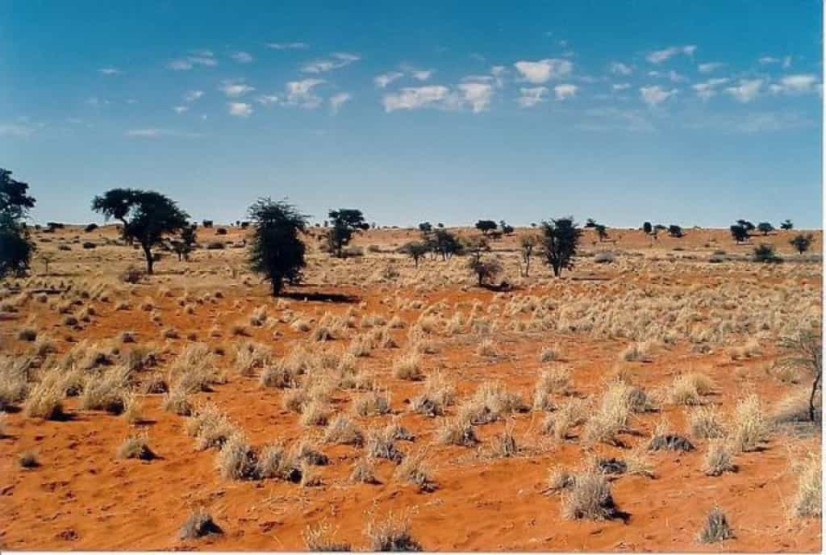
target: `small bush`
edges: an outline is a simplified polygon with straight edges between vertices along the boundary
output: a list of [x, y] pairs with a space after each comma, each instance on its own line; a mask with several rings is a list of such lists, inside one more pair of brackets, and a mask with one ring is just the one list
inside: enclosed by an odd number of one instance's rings
[[614, 518], [619, 514], [611, 493], [609, 482], [603, 474], [594, 471], [577, 475], [570, 490], [563, 499], [562, 508], [564, 518], [572, 520], [584, 519], [593, 520], [604, 520]]
[[223, 534], [223, 530], [215, 522], [211, 516], [204, 509], [199, 508], [190, 515], [180, 531], [179, 535], [181, 539], [196, 539], [211, 535], [218, 535]]
[[27, 469], [31, 469], [39, 467], [40, 465], [36, 455], [33, 451], [23, 451], [18, 457], [18, 463], [21, 468]]
[[710, 443], [704, 458], [703, 467], [703, 472], [708, 476], [719, 476], [726, 472], [734, 472], [738, 469], [734, 463], [734, 455], [730, 446], [723, 441], [718, 440]]
[[369, 543], [368, 550], [375, 552], [415, 552], [422, 551], [422, 546], [411, 536], [409, 520], [397, 517], [391, 514], [384, 521], [376, 522], [371, 520], [368, 524], [366, 531], [366, 535]]
[[117, 451], [117, 457], [121, 459], [128, 459], [151, 460], [156, 457], [155, 453], [149, 448], [145, 437], [135, 436], [129, 436], [119, 447]]
[[726, 516], [719, 508], [715, 507], [707, 517], [705, 525], [699, 534], [699, 540], [703, 543], [717, 543], [734, 537], [733, 532], [728, 523]]

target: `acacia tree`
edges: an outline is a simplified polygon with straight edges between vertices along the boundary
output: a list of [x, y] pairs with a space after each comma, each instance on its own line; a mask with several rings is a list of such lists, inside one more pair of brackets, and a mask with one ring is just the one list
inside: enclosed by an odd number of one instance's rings
[[761, 232], [764, 236], [768, 235], [770, 232], [774, 231], [774, 228], [770, 222], [760, 222], [757, 226], [757, 230]]
[[122, 223], [122, 236], [128, 243], [139, 242], [146, 260], [148, 274], [153, 274], [154, 262], [152, 248], [160, 243], [165, 235], [177, 233], [188, 226], [188, 214], [180, 209], [176, 203], [159, 192], [117, 188], [106, 192], [103, 196], [98, 196], [93, 199], [92, 206], [93, 210], [104, 215], [107, 220], [111, 218], [118, 220]]
[[502, 272], [502, 266], [497, 260], [493, 259], [485, 260], [480, 257], [472, 257], [468, 262], [467, 267], [477, 275], [478, 285], [481, 287], [486, 281], [491, 281]]
[[601, 224], [597, 224], [593, 226], [598, 236], [598, 240], [601, 242], [608, 238], [608, 235], [606, 226]]
[[576, 254], [582, 231], [574, 221], [572, 217], [565, 217], [542, 223], [542, 238], [543, 252], [547, 263], [552, 269], [555, 276], [559, 277], [563, 269], [573, 269], [573, 259]]
[[254, 226], [254, 232], [249, 249], [249, 264], [254, 272], [262, 274], [270, 281], [273, 295], [277, 296], [281, 293], [284, 282], [297, 283], [301, 278], [301, 272], [305, 265], [305, 245], [298, 235], [307, 231], [307, 217], [299, 212], [291, 205], [283, 201], [275, 202], [268, 198], [259, 200], [249, 208], [249, 216]]
[[527, 277], [529, 276], [530, 263], [534, 248], [538, 244], [539, 240], [537, 236], [533, 234], [525, 235], [520, 238], [520, 245], [522, 260], [524, 263], [524, 276]]
[[801, 255], [810, 249], [813, 240], [813, 234], [799, 234], [789, 241], [789, 242]]
[[495, 221], [491, 220], [479, 220], [474, 226], [485, 235], [496, 229], [497, 229], [497, 225]]
[[793, 223], [790, 219], [787, 219], [783, 222], [782, 222], [780, 226], [782, 230], [792, 230], [794, 226]]
[[340, 209], [338, 210], [330, 210], [328, 214], [331, 226], [327, 234], [327, 240], [329, 249], [337, 258], [343, 258], [343, 249], [350, 241], [355, 232], [361, 231], [369, 229], [369, 225], [365, 220], [361, 211], [356, 209]]
[[8, 274], [21, 275], [29, 268], [31, 257], [35, 247], [30, 238], [28, 229], [24, 221], [28, 216], [29, 210], [35, 206], [35, 199], [27, 194], [29, 184], [13, 179], [11, 171], [0, 168], [0, 279]]
[[428, 245], [423, 242], [412, 241], [405, 244], [400, 248], [400, 252], [409, 255], [414, 261], [414, 266], [418, 267], [419, 260], [425, 256], [429, 250]]
[[812, 330], [804, 330], [792, 336], [785, 337], [780, 340], [780, 347], [786, 352], [786, 356], [780, 360], [780, 366], [802, 369], [811, 375], [812, 381], [812, 386], [809, 398], [808, 414], [810, 421], [814, 422], [816, 415], [816, 397], [822, 381], [822, 348], [821, 335]]
[[730, 232], [732, 236], [738, 244], [748, 239], [749, 235], [749, 232], [746, 226], [738, 223], [730, 226]]

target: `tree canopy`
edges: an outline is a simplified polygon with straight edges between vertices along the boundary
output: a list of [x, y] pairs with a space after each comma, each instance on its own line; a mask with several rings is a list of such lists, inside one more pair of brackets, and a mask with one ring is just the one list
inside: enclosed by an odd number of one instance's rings
[[188, 214], [178, 208], [177, 204], [161, 193], [132, 189], [117, 188], [107, 191], [104, 195], [95, 197], [92, 203], [93, 210], [104, 215], [106, 219], [116, 219], [122, 223], [122, 235], [127, 242], [137, 241], [143, 249], [147, 265], [147, 273], [153, 274], [154, 260], [151, 249], [162, 241], [164, 235], [177, 233], [188, 226]]
[[331, 226], [327, 235], [328, 246], [335, 256], [341, 258], [343, 255], [343, 249], [350, 241], [355, 232], [369, 229], [369, 225], [365, 220], [361, 210], [355, 209], [340, 209], [338, 210], [330, 210], [328, 214]]
[[255, 228], [249, 249], [249, 263], [253, 271], [264, 275], [270, 282], [273, 295], [278, 296], [281, 292], [285, 281], [296, 284], [301, 278], [301, 271], [306, 266], [305, 257], [306, 246], [298, 235], [307, 231], [307, 217], [297, 211], [295, 207], [283, 201], [275, 202], [268, 198], [260, 199], [250, 207], [248, 213]]
[[29, 232], [23, 220], [28, 217], [29, 211], [35, 204], [35, 199], [28, 195], [29, 184], [12, 178], [12, 171], [0, 168], [0, 278], [9, 274], [22, 275], [29, 267], [32, 254], [35, 248], [29, 236]]
[[573, 259], [576, 254], [582, 231], [574, 221], [572, 217], [565, 217], [542, 223], [542, 240], [543, 252], [547, 263], [552, 269], [555, 276], [559, 277], [563, 269], [573, 269]]

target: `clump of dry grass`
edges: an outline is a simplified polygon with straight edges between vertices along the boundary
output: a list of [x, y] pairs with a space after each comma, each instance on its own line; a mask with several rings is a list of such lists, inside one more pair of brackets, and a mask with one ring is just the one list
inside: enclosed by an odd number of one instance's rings
[[62, 401], [63, 395], [63, 390], [60, 383], [54, 379], [49, 380], [45, 380], [35, 386], [31, 391], [26, 401], [24, 411], [27, 416], [49, 420], [60, 420], [66, 417]]
[[422, 451], [406, 458], [400, 463], [395, 472], [396, 476], [403, 480], [416, 485], [420, 491], [429, 492], [435, 491], [439, 485], [433, 480], [427, 467], [424, 461], [426, 453]]
[[698, 536], [699, 541], [703, 543], [717, 543], [734, 537], [733, 532], [724, 513], [716, 506], [708, 515], [704, 526]]
[[762, 410], [760, 400], [756, 395], [752, 394], [738, 402], [735, 412], [732, 436], [733, 445], [738, 451], [745, 452], [759, 450], [768, 438], [770, 425]]
[[610, 484], [602, 473], [589, 471], [576, 476], [570, 489], [563, 497], [562, 506], [562, 513], [564, 518], [572, 520], [584, 519], [593, 520], [603, 520], [613, 518], [620, 515], [611, 494]]
[[542, 428], [543, 433], [551, 435], [557, 440], [561, 441], [569, 438], [572, 429], [576, 426], [583, 424], [586, 420], [587, 411], [583, 402], [579, 400], [571, 400], [561, 405], [554, 413], [548, 415], [543, 422]]
[[33, 342], [37, 339], [38, 333], [36, 329], [32, 326], [28, 326], [22, 328], [18, 330], [17, 335], [17, 339], [21, 341]]
[[325, 426], [328, 424], [330, 417], [330, 409], [325, 403], [316, 399], [314, 399], [303, 406], [300, 419], [300, 423], [304, 426]]
[[168, 392], [164, 397], [162, 404], [163, 411], [164, 410], [180, 416], [190, 416], [193, 411], [192, 403], [189, 401], [187, 392], [183, 389], [179, 388], [175, 388]]
[[808, 455], [805, 462], [801, 466], [798, 476], [798, 490], [793, 507], [793, 514], [797, 517], [808, 517], [813, 518], [822, 516], [822, 481], [821, 464], [818, 456], [813, 452]]
[[437, 433], [437, 438], [439, 443], [447, 445], [455, 445], [468, 447], [472, 447], [479, 443], [479, 442], [472, 424], [469, 419], [461, 417], [449, 418], [442, 422]]
[[572, 489], [576, 481], [576, 474], [566, 469], [559, 467], [553, 467], [549, 469], [547, 483], [547, 492], [556, 493]]
[[708, 476], [719, 476], [726, 472], [736, 472], [737, 468], [734, 462], [734, 454], [730, 445], [725, 440], [716, 440], [709, 443], [708, 448], [703, 460], [703, 472]]
[[222, 478], [230, 480], [253, 480], [259, 477], [258, 471], [257, 456], [255, 452], [247, 443], [242, 434], [236, 432], [224, 441], [216, 457], [216, 465]]
[[652, 436], [648, 443], [647, 448], [650, 451], [670, 450], [675, 451], [692, 451], [695, 447], [688, 439], [678, 434], [669, 431], [669, 426], [667, 421], [663, 418], [657, 425], [653, 431]]
[[700, 439], [709, 439], [720, 438], [725, 435], [725, 428], [722, 421], [722, 418], [716, 408], [712, 407], [700, 407], [693, 410], [689, 415], [689, 421], [693, 437]]
[[360, 446], [364, 445], [364, 437], [361, 431], [351, 419], [344, 415], [338, 414], [329, 424], [324, 433], [324, 442], [330, 443]]
[[412, 399], [412, 407], [415, 412], [430, 417], [443, 416], [447, 407], [453, 405], [455, 398], [455, 390], [454, 386], [446, 381], [441, 374], [437, 372], [430, 375], [427, 380], [424, 390], [421, 394]]
[[354, 463], [350, 477], [351, 481], [356, 483], [377, 484], [380, 482], [375, 475], [374, 467], [375, 465], [370, 457], [366, 456], [359, 459]]
[[256, 472], [258, 476], [264, 479], [276, 479], [296, 483], [300, 482], [302, 477], [302, 471], [299, 463], [293, 455], [289, 453], [283, 444], [279, 443], [275, 443], [267, 446], [262, 450], [258, 459]]
[[196, 439], [196, 447], [200, 450], [215, 448], [220, 449], [229, 438], [238, 435], [239, 431], [225, 415], [219, 411], [215, 405], [209, 404], [198, 409], [192, 417], [187, 420], [186, 425], [187, 433]]
[[218, 535], [223, 534], [223, 530], [216, 524], [211, 515], [201, 508], [198, 508], [190, 515], [179, 532], [179, 537], [184, 540], [191, 539], [196, 539], [211, 535]]
[[403, 518], [390, 513], [385, 520], [378, 522], [370, 518], [365, 533], [368, 540], [368, 550], [374, 552], [413, 552], [422, 551], [422, 546], [414, 539], [410, 530], [410, 523], [408, 518]]
[[136, 459], [148, 461], [154, 459], [156, 456], [149, 446], [145, 436], [131, 435], [119, 446], [116, 455], [120, 459]]
[[328, 457], [321, 451], [315, 441], [307, 439], [303, 439], [294, 448], [294, 457], [301, 462], [314, 466], [323, 466], [329, 463]]
[[559, 351], [556, 347], [547, 347], [542, 349], [540, 353], [539, 358], [540, 362], [545, 363], [552, 362], [560, 359], [561, 355]]
[[23, 452], [18, 455], [18, 463], [21, 468], [27, 469], [31, 469], [39, 467], [40, 463], [35, 452], [29, 450]]
[[367, 445], [367, 451], [368, 455], [374, 458], [379, 458], [389, 460], [398, 464], [403, 460], [404, 454], [395, 445], [393, 435], [387, 433], [387, 430], [381, 430], [375, 429], [368, 432]]
[[394, 361], [393, 366], [393, 376], [398, 379], [413, 381], [418, 381], [423, 379], [424, 375], [421, 368], [421, 361], [419, 355], [414, 352], [410, 352]]
[[0, 410], [4, 411], [13, 406], [21, 402], [27, 397], [29, 390], [28, 378], [30, 370], [30, 363], [27, 359], [8, 356], [0, 356]]
[[610, 382], [608, 387], [594, 413], [585, 423], [584, 438], [589, 442], [601, 442], [613, 445], [621, 445], [618, 435], [622, 432], [627, 431], [630, 419], [630, 401], [628, 393], [630, 388], [622, 382]]
[[502, 433], [497, 435], [494, 439], [492, 449], [492, 456], [496, 458], [508, 458], [516, 456], [519, 452], [519, 448], [514, 434], [512, 424], [508, 424], [505, 428]]
[[645, 361], [648, 359], [651, 348], [650, 344], [646, 342], [636, 342], [638, 343], [633, 343], [626, 347], [620, 354], [619, 359], [627, 362], [638, 361]]
[[519, 395], [505, 390], [501, 383], [484, 382], [477, 390], [472, 398], [467, 401], [460, 407], [459, 414], [460, 418], [469, 422], [474, 425], [479, 425], [496, 421], [504, 415], [520, 412], [527, 412], [530, 408]]
[[370, 391], [357, 397], [353, 402], [353, 409], [356, 414], [363, 417], [387, 414], [391, 411], [390, 404], [388, 397], [375, 391]]
[[679, 405], [697, 405], [702, 403], [702, 397], [709, 394], [713, 391], [714, 385], [711, 379], [703, 373], [696, 373], [681, 374], [676, 378], [666, 392], [666, 397], [669, 403]]
[[88, 380], [80, 397], [80, 408], [87, 410], [104, 410], [112, 414], [120, 414], [125, 410], [129, 381], [129, 371], [124, 367], [114, 367], [95, 379]]
[[306, 549], [312, 552], [348, 552], [352, 550], [350, 543], [339, 542], [335, 540], [335, 531], [325, 522], [308, 525], [301, 534], [304, 541]]

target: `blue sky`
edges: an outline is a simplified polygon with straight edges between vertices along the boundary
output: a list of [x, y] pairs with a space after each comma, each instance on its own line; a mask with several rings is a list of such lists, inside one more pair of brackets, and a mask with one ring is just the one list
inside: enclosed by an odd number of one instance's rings
[[618, 226], [638, 226], [643, 221], [724, 227], [739, 217], [776, 223], [788, 217], [803, 227], [821, 227], [822, 12], [818, 1], [675, 1], [417, 2], [158, 2], [0, 1], [0, 165], [31, 184], [38, 201], [35, 219], [83, 222], [98, 220], [89, 210], [91, 197], [117, 185], [153, 189], [169, 194], [194, 217], [234, 222], [258, 196], [286, 198], [320, 221], [331, 207], [357, 207], [379, 225], [409, 225], [425, 220], [459, 225], [487, 217], [520, 225], [569, 214]]

